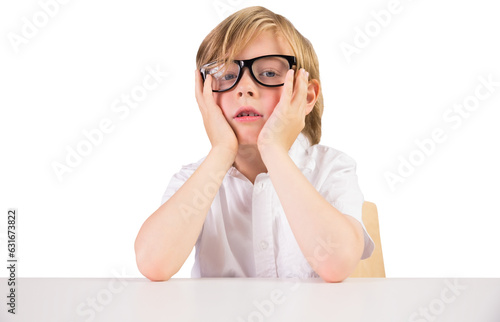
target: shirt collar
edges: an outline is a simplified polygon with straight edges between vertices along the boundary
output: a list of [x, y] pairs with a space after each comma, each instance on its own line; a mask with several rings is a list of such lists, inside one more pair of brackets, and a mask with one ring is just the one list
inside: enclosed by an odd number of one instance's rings
[[312, 171], [314, 169], [315, 165], [314, 159], [311, 157], [310, 152], [311, 143], [310, 142], [306, 135], [301, 132], [291, 147], [288, 152], [289, 156], [301, 171], [308, 170]]

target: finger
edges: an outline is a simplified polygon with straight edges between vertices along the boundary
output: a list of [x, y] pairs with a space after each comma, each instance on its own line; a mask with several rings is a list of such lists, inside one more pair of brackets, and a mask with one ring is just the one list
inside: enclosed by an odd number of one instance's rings
[[294, 75], [295, 71], [291, 68], [287, 73], [285, 79], [283, 90], [283, 91], [280, 98], [280, 102], [290, 102], [292, 97], [294, 84]]
[[201, 74], [199, 70], [196, 70], [195, 73], [195, 94], [196, 100], [198, 104], [200, 109], [204, 106], [204, 102], [202, 90], [203, 84], [203, 79]]
[[295, 84], [294, 95], [292, 99], [292, 104], [297, 104], [299, 110], [304, 112], [305, 114], [305, 109], [307, 97], [308, 81], [308, 75], [305, 69], [301, 69], [298, 76]]
[[308, 78], [307, 73], [305, 69], [301, 69], [298, 74], [296, 81], [294, 85], [294, 98], [298, 96], [305, 96], [303, 95], [307, 92]]
[[207, 107], [209, 107], [214, 108], [212, 107], [218, 106], [217, 105], [213, 96], [212, 85], [212, 76], [207, 74], [203, 90], [203, 96], [204, 100], [207, 105]]
[[205, 79], [205, 83], [203, 85], [203, 96], [205, 100], [210, 99], [208, 98], [212, 97], [212, 90], [211, 86], [212, 82], [212, 76], [209, 74], [207, 74]]

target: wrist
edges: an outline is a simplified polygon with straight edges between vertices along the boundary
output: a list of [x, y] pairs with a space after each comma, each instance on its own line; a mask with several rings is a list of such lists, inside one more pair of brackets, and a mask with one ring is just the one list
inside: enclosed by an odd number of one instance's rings
[[284, 147], [280, 146], [264, 145], [259, 145], [258, 148], [262, 159], [265, 164], [267, 164], [268, 160], [272, 160], [279, 156], [283, 156], [284, 155], [288, 156], [288, 152]]
[[234, 151], [233, 149], [222, 146], [215, 146], [210, 150], [210, 154], [212, 154], [216, 155], [222, 159], [220, 160], [224, 163], [228, 163], [230, 168], [232, 165], [237, 155], [237, 151]]

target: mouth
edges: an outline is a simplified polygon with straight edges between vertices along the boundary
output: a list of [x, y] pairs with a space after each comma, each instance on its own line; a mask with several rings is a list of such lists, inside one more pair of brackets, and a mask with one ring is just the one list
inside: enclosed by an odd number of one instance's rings
[[235, 117], [238, 118], [245, 117], [249, 116], [252, 117], [259, 116], [259, 117], [263, 116], [257, 113], [247, 113], [243, 112], [239, 114]]
[[234, 119], [237, 121], [254, 121], [263, 118], [263, 115], [257, 112], [254, 108], [247, 106], [242, 106], [244, 107], [239, 108], [235, 114]]

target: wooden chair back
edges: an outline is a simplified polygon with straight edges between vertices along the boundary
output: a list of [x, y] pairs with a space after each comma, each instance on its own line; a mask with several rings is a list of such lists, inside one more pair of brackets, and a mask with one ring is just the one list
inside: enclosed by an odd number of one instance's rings
[[371, 256], [368, 258], [359, 262], [354, 272], [349, 277], [361, 277], [376, 278], [385, 277], [385, 270], [383, 258], [380, 234], [377, 208], [374, 203], [365, 201], [362, 210], [362, 217], [363, 223], [368, 233], [374, 242], [375, 244], [375, 248]]

